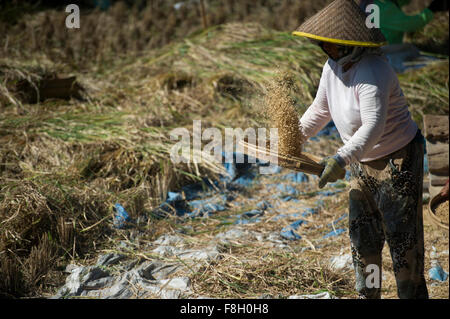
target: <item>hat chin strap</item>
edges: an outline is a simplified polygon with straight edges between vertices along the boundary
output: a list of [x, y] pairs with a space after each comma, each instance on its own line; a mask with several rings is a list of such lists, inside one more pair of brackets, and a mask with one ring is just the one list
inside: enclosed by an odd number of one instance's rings
[[344, 66], [349, 63], [353, 63], [357, 62], [364, 56], [366, 52], [366, 48], [360, 47], [354, 47], [349, 53], [343, 56], [336, 61], [335, 61], [338, 65], [343, 66]]
[[318, 43], [323, 52], [333, 61], [337, 63], [342, 60], [344, 59], [345, 60], [346, 58], [351, 56], [354, 51], [354, 49], [357, 47], [342, 46], [338, 45], [338, 52], [339, 58], [337, 59], [330, 55], [328, 51], [324, 49], [323, 42], [320, 42]]
[[350, 54], [348, 54], [335, 61], [338, 65], [342, 66], [342, 67], [349, 63], [355, 63], [361, 60], [364, 56], [371, 55], [381, 55], [383, 54], [380, 48], [355, 47], [351, 50]]
[[378, 48], [359, 47], [357, 46], [353, 47], [347, 46], [338, 46], [338, 53], [340, 57], [336, 60], [325, 50], [323, 46], [323, 42], [317, 43], [324, 53], [326, 53], [329, 58], [330, 59], [342, 67], [349, 63], [355, 63], [359, 61], [363, 56], [371, 54], [382, 55], [382, 51]]

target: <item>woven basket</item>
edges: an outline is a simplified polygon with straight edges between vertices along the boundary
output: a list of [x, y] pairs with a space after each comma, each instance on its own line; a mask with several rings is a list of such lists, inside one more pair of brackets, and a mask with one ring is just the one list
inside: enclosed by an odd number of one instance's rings
[[267, 144], [266, 147], [257, 146], [253, 144], [249, 143], [245, 140], [240, 140], [239, 144], [244, 148], [243, 153], [249, 156], [255, 157], [260, 160], [265, 161], [276, 164], [281, 167], [282, 167], [297, 171], [315, 175], [320, 176], [324, 168], [325, 167], [318, 163], [321, 159], [311, 154], [306, 153], [302, 153], [301, 157], [293, 156], [287, 156], [278, 154], [270, 150]]
[[449, 229], [448, 221], [444, 221], [437, 217], [435, 214], [436, 209], [438, 205], [446, 201], [448, 201], [448, 198], [445, 198], [442, 194], [438, 194], [431, 199], [428, 205], [427, 213], [429, 221], [434, 225], [444, 229], [448, 231]]

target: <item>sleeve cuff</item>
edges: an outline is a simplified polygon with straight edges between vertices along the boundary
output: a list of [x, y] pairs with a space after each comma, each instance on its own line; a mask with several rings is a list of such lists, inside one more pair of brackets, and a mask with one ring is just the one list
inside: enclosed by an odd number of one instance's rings
[[305, 133], [304, 128], [300, 122], [299, 126], [299, 130], [301, 135], [301, 139], [300, 143], [303, 144], [308, 140], [309, 136], [306, 134]]

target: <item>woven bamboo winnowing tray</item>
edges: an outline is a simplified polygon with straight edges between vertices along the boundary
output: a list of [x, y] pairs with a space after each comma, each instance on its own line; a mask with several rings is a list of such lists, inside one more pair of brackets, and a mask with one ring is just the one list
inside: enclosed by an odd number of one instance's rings
[[449, 229], [448, 221], [444, 221], [437, 217], [435, 214], [436, 209], [438, 205], [446, 201], [447, 200], [448, 202], [448, 197], [446, 198], [441, 194], [437, 194], [439, 195], [434, 196], [429, 203], [428, 206], [427, 214], [431, 223], [448, 231]]
[[269, 162], [285, 168], [306, 173], [320, 176], [324, 168], [325, 167], [319, 164], [320, 158], [308, 153], [302, 153], [301, 157], [293, 156], [287, 156], [275, 153], [269, 149], [268, 145], [265, 147], [258, 146], [241, 139], [238, 143], [244, 148], [243, 153], [249, 156], [255, 157], [260, 160]]

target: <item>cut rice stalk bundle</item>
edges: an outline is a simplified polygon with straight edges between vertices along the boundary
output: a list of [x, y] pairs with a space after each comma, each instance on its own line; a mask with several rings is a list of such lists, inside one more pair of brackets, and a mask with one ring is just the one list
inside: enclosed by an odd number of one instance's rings
[[305, 141], [299, 127], [299, 116], [295, 108], [295, 104], [289, 94], [294, 84], [292, 76], [287, 73], [279, 73], [268, 87], [268, 92], [265, 97], [265, 109], [269, 122], [271, 128], [278, 128], [278, 133], [277, 150], [270, 149], [271, 144], [267, 143], [265, 146], [257, 145], [253, 145], [246, 140], [242, 140], [240, 143], [244, 148], [244, 152], [249, 155], [254, 156], [262, 160], [287, 168], [320, 176], [323, 170], [323, 166], [317, 163], [321, 159], [311, 154], [302, 153], [302, 145]]
[[303, 153], [298, 156], [286, 156], [270, 150], [269, 145], [265, 147], [257, 146], [251, 143], [244, 139], [240, 141], [240, 144], [243, 148], [245, 154], [255, 157], [262, 161], [269, 162], [278, 165], [282, 167], [301, 172], [303, 172], [320, 176], [324, 168], [323, 166], [317, 163], [321, 159], [311, 154]]
[[288, 73], [279, 73], [274, 80], [268, 87], [268, 93], [265, 97], [265, 102], [266, 112], [269, 118], [271, 127], [278, 129], [278, 154], [286, 156], [300, 156], [302, 152], [302, 146], [303, 142], [302, 135], [299, 129], [298, 114], [295, 109], [295, 103], [289, 95], [289, 91], [293, 86], [293, 79]]

